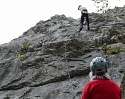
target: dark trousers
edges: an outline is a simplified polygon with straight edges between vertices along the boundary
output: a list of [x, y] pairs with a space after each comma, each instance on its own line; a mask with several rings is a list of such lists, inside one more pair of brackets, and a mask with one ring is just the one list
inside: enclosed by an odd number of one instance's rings
[[80, 23], [79, 33], [81, 31], [83, 27], [84, 17], [86, 17], [87, 25], [88, 30], [90, 30], [89, 24], [89, 20], [88, 13], [82, 13]]

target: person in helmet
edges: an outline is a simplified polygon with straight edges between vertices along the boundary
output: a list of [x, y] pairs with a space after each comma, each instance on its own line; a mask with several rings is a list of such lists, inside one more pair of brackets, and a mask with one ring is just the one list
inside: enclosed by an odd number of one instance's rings
[[90, 75], [89, 73], [90, 78], [90, 82], [87, 83], [84, 87], [82, 91], [82, 94], [81, 99], [121, 99], [122, 93], [121, 88], [114, 82], [113, 82], [107, 72], [108, 64], [106, 60], [104, 58], [100, 57], [97, 57], [93, 59], [90, 63]]
[[86, 7], [82, 7], [82, 5], [79, 5], [78, 9], [81, 13], [80, 23], [80, 27], [78, 32], [80, 32], [81, 31], [83, 27], [83, 23], [85, 19], [86, 18], [88, 30], [90, 30], [89, 23], [88, 11]]

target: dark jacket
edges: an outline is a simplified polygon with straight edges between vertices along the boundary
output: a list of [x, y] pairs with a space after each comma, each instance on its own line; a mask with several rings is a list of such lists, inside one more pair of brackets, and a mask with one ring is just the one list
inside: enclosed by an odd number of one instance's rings
[[79, 9], [81, 13], [80, 24], [79, 33], [81, 31], [83, 27], [83, 23], [85, 19], [84, 20], [84, 16], [86, 18], [88, 30], [90, 30], [89, 23], [89, 18], [87, 9], [83, 7], [80, 7]]

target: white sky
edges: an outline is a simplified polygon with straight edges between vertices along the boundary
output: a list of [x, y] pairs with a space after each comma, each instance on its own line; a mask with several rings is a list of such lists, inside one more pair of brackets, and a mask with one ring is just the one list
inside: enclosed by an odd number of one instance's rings
[[[78, 8], [79, 4], [80, 5], [87, 7], [88, 11], [91, 12], [96, 12], [96, 8], [91, 0], [0, 0], [0, 44], [7, 43], [11, 41], [13, 39], [17, 38], [21, 35], [26, 31], [37, 24], [40, 20], [46, 20], [51, 19], [49, 18], [53, 16], [56, 14], [62, 15], [63, 14], [67, 17], [71, 17], [77, 19], [79, 18], [81, 14], [80, 13], [77, 8]], [[121, 6], [125, 5], [125, 0], [108, 0], [111, 2], [109, 2], [112, 8], [115, 6]]]

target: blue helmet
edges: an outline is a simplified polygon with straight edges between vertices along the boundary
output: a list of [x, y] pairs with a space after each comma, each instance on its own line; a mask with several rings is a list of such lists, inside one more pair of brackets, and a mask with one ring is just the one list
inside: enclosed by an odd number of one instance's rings
[[93, 59], [90, 63], [90, 71], [94, 73], [93, 74], [99, 75], [103, 74], [107, 72], [108, 63], [107, 62], [104, 58], [100, 57], [97, 57]]

